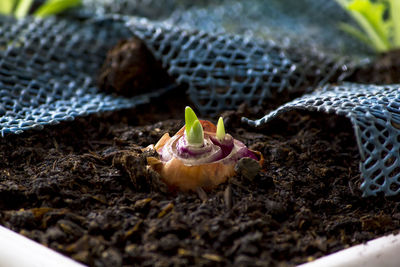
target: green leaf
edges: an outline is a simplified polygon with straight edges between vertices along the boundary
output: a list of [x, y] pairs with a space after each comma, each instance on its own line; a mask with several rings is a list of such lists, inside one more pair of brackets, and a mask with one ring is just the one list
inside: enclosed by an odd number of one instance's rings
[[69, 8], [75, 7], [80, 5], [81, 4], [81, 0], [47, 0], [44, 4], [39, 7], [35, 12], [34, 15], [40, 17], [45, 17], [51, 15], [57, 14]]
[[[388, 20], [385, 20], [385, 13], [387, 10], [387, 5], [383, 2], [387, 0], [378, 0], [374, 1], [370, 0], [336, 0], [354, 19], [357, 22], [364, 32], [364, 34], [369, 40], [370, 45], [374, 47], [377, 51], [381, 52], [389, 50], [392, 46], [391, 47], [390, 37], [392, 21]], [[356, 34], [359, 39], [359, 34], [355, 33], [354, 29], [350, 29], [353, 35]], [[364, 40], [366, 38], [361, 38]]]
[[393, 24], [392, 23], [393, 30], [392, 28], [393, 40], [393, 44], [394, 48], [400, 48], [400, 1], [398, 0], [388, 0], [389, 4], [390, 12], [390, 20], [391, 20]]
[[187, 141], [190, 145], [199, 146], [203, 145], [204, 139], [204, 133], [203, 128], [195, 113], [192, 108], [191, 109], [188, 105], [185, 109], [185, 125], [186, 137]]
[[378, 51], [385, 51], [390, 49], [389, 34], [389, 30], [388, 23], [384, 21], [384, 13], [386, 8], [384, 4], [380, 2], [371, 2], [368, 0], [354, 0], [348, 5], [348, 9], [353, 12], [353, 16], [369, 37], [371, 41], [374, 45]]
[[220, 117], [218, 121], [217, 126], [216, 136], [218, 140], [222, 141], [224, 139], [225, 135], [225, 131], [224, 122], [222, 117]]
[[203, 128], [199, 120], [196, 120], [193, 124], [187, 136], [187, 140], [190, 145], [198, 146], [202, 146], [204, 141], [204, 133]]
[[33, 0], [20, 0], [18, 3], [14, 12], [15, 17], [20, 18], [25, 17], [28, 13], [33, 2]]
[[189, 135], [190, 130], [192, 127], [195, 121], [198, 120], [198, 119], [193, 109], [188, 106], [185, 109], [185, 121], [186, 135]]
[[349, 24], [345, 23], [341, 23], [340, 22], [339, 27], [342, 31], [346, 32], [351, 35], [363, 42], [375, 49], [375, 48], [370, 39], [362, 32], [353, 26]]
[[0, 13], [2, 14], [11, 15], [13, 12], [14, 6], [15, 8], [16, 2], [18, 0], [4, 0], [0, 1]]

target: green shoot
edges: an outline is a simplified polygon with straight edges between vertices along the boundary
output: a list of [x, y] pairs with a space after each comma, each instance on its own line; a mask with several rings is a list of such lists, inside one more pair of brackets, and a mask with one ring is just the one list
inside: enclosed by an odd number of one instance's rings
[[188, 134], [195, 121], [198, 120], [198, 119], [193, 109], [188, 106], [185, 109], [185, 120], [186, 130], [186, 134]]
[[187, 106], [185, 109], [185, 125], [186, 137], [187, 141], [190, 145], [194, 145], [199, 146], [203, 145], [204, 139], [204, 134], [202, 126], [197, 117], [195, 113], [191, 108]]
[[78, 6], [81, 4], [81, 0], [47, 0], [44, 4], [39, 7], [35, 12], [34, 15], [40, 17], [44, 17], [60, 13], [67, 9]]
[[[70, 8], [75, 7], [80, 5], [82, 0], [48, 0], [40, 6], [33, 14], [38, 17], [45, 17], [50, 15], [54, 15], [62, 12]], [[27, 16], [30, 10], [34, 0], [0, 0], [0, 14], [11, 15], [20, 18]]]
[[392, 20], [393, 26], [392, 24], [393, 30], [393, 36], [394, 34], [393, 41], [394, 47], [400, 47], [400, 1], [396, 0], [389, 0], [390, 2], [390, 16]]
[[0, 13], [3, 14], [11, 14], [13, 11], [17, 3], [17, 0], [4, 0], [0, 2]]
[[16, 6], [14, 13], [15, 17], [20, 18], [25, 17], [28, 13], [31, 6], [33, 2], [33, 0], [20, 0]]
[[339, 25], [341, 29], [366, 43], [378, 52], [385, 52], [396, 48], [400, 48], [400, 0], [336, 0], [353, 18], [358, 24], [361, 29], [360, 30], [353, 26], [343, 23]]
[[225, 134], [225, 129], [223, 119], [224, 118], [220, 117], [217, 124], [217, 128], [216, 135], [217, 139], [221, 141], [224, 140]]
[[189, 132], [189, 135], [187, 135], [187, 140], [190, 145], [197, 146], [202, 146], [204, 142], [204, 135], [203, 128], [199, 120], [196, 120], [193, 124], [193, 125]]

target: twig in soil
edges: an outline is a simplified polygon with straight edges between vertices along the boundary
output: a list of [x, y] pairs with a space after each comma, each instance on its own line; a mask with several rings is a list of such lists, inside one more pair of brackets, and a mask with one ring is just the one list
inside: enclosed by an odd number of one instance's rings
[[208, 260], [215, 262], [222, 262], [223, 260], [224, 259], [220, 256], [215, 254], [206, 253], [202, 255], [202, 257]]
[[89, 153], [87, 153], [83, 154], [83, 157], [88, 158], [94, 159], [95, 160], [101, 163], [104, 161], [104, 157], [103, 157], [95, 152], [93, 151], [89, 151]]
[[205, 192], [203, 188], [199, 187], [196, 190], [196, 192], [201, 200], [202, 200], [203, 203], [207, 201], [208, 200], [208, 196], [206, 192]]
[[57, 158], [53, 163], [52, 166], [52, 170], [53, 172], [56, 168], [56, 166], [58, 162]]
[[224, 191], [224, 201], [226, 205], [226, 207], [230, 210], [232, 207], [232, 194], [231, 185], [229, 184]]
[[164, 206], [158, 215], [158, 218], [162, 218], [163, 217], [171, 211], [172, 211], [173, 207], [174, 209], [174, 204], [172, 202], [168, 203], [165, 207]]
[[55, 150], [59, 153], [60, 153], [59, 148], [58, 142], [57, 142], [55, 138], [53, 138], [53, 144], [55, 148]]
[[350, 181], [348, 181], [348, 185], [352, 196], [353, 195], [354, 196], [355, 195], [353, 187], [353, 183]]

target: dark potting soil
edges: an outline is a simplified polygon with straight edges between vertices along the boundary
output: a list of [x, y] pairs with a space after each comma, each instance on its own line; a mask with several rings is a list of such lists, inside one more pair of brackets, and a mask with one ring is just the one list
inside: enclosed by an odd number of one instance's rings
[[349, 80], [354, 81], [361, 83], [383, 84], [387, 84], [400, 83], [400, 49], [387, 52], [380, 55], [370, 64], [363, 67], [354, 72], [350, 78], [349, 76]]
[[92, 266], [111, 266], [132, 265], [151, 266], [192, 265], [207, 266], [230, 265], [292, 265], [304, 262], [395, 231], [399, 228], [400, 210], [398, 199], [362, 198], [359, 188], [361, 181], [358, 168], [359, 157], [351, 125], [346, 119], [318, 114], [291, 112], [274, 121], [264, 129], [244, 128], [240, 121], [240, 116], [255, 116], [261, 110], [252, 110], [243, 106], [237, 111], [225, 112], [226, 129], [235, 137], [264, 154], [265, 160], [262, 172], [251, 180], [239, 174], [213, 191], [170, 194], [156, 174], [146, 168], [145, 154], [140, 149], [155, 142], [166, 132], [173, 134], [183, 125], [183, 110], [188, 100], [171, 93], [152, 104], [135, 109], [98, 116], [82, 118], [40, 131], [8, 136], [0, 140], [0, 186], [1, 224], [79, 261]]
[[[92, 266], [172, 266], [196, 265], [201, 266], [258, 266], [295, 265], [389, 233], [396, 232], [399, 227], [400, 214], [399, 197], [390, 199], [380, 196], [373, 198], [362, 198], [360, 189], [359, 156], [351, 124], [347, 119], [323, 114], [292, 112], [284, 115], [268, 124], [264, 129], [247, 128], [239, 122], [242, 116], [259, 117], [274, 107], [250, 108], [242, 106], [236, 111], [223, 112], [227, 131], [250, 147], [263, 153], [265, 160], [262, 170], [255, 178], [249, 180], [242, 169], [226, 183], [211, 192], [170, 193], [157, 174], [146, 168], [146, 155], [141, 149], [156, 142], [166, 132], [173, 134], [183, 126], [184, 107], [190, 103], [181, 88], [147, 105], [135, 109], [88, 117], [50, 127], [38, 132], [28, 132], [21, 135], [10, 135], [0, 139], [0, 224], [5, 226], [79, 261]], [[119, 70], [99, 79], [99, 83], [120, 82]], [[131, 76], [142, 76], [141, 69], [127, 72], [129, 82]], [[144, 87], [153, 82], [144, 77], [138, 87]], [[130, 45], [120, 44], [124, 50]], [[217, 118], [205, 118], [215, 122]]]

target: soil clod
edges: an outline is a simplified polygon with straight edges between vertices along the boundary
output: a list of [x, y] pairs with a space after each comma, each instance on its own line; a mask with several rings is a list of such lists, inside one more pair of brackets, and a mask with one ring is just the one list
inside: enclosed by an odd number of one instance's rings
[[[262, 266], [295, 265], [383, 235], [396, 232], [400, 222], [398, 198], [362, 198], [360, 190], [359, 156], [350, 121], [343, 118], [318, 114], [293, 112], [284, 115], [262, 130], [248, 128], [235, 122], [238, 113], [230, 111], [231, 126], [225, 128], [230, 134], [264, 155], [264, 163], [260, 171], [250, 160], [241, 160], [236, 175], [210, 192], [171, 193], [156, 173], [147, 168], [146, 159], [152, 152], [142, 152], [143, 147], [155, 143], [166, 131], [173, 135], [182, 125], [181, 114], [186, 101], [179, 101], [173, 96], [147, 108], [152, 112], [144, 112], [143, 108], [100, 116], [92, 116], [19, 136], [8, 136], [0, 140], [0, 157], [6, 159], [0, 163], [0, 223], [9, 228], [90, 266], [166, 266], [170, 264], [178, 266], [196, 265], [203, 266], [219, 266], [224, 265], [245, 266], [249, 265]], [[173, 110], [164, 111], [167, 106]], [[166, 112], [172, 116], [166, 119]]]

